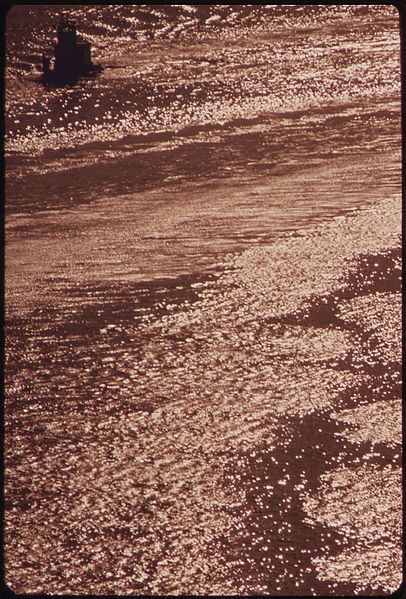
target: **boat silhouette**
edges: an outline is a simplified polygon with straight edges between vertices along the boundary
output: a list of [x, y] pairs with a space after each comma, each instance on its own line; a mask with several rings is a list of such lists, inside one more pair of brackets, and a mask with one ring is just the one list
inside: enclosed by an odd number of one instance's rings
[[89, 42], [78, 38], [76, 23], [72, 20], [67, 18], [66, 14], [61, 14], [59, 23], [57, 27], [57, 38], [53, 45], [54, 52], [53, 63], [53, 67], [51, 67], [51, 57], [45, 51], [42, 55], [42, 81], [46, 83], [63, 84], [74, 82], [84, 76], [93, 76], [102, 71], [102, 65], [93, 63], [91, 59], [91, 46]]

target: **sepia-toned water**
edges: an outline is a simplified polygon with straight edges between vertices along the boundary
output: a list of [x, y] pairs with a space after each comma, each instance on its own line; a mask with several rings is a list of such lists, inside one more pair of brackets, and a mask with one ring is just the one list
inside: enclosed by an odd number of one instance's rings
[[92, 58], [104, 67], [101, 74], [62, 88], [43, 85], [39, 79], [42, 50], [51, 44], [61, 6], [13, 6], [6, 19], [6, 201], [5, 550], [6, 582], [15, 593], [167, 595], [379, 595], [392, 593], [401, 583], [401, 213], [399, 16], [391, 6], [155, 5], [67, 5], [63, 7], [92, 46]]

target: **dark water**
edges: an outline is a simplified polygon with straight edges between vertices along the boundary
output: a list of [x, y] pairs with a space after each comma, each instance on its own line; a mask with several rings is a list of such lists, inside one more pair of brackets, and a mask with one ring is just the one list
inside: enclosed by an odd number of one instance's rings
[[93, 60], [105, 66], [101, 75], [64, 87], [43, 86], [38, 80], [42, 49], [51, 42], [60, 6], [17, 6], [9, 12], [7, 24], [6, 116], [6, 367], [7, 581], [16, 592], [165, 594], [377, 594], [395, 589], [400, 582], [400, 398], [400, 82], [398, 12], [383, 6], [299, 6], [147, 5], [65, 6], [92, 47]]

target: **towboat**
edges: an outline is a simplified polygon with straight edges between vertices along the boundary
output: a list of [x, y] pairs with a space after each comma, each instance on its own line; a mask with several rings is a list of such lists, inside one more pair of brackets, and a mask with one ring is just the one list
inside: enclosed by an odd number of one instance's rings
[[93, 63], [91, 59], [91, 46], [89, 42], [79, 39], [77, 33], [77, 29], [75, 21], [68, 19], [65, 14], [61, 14], [59, 23], [57, 27], [57, 37], [53, 45], [54, 52], [53, 65], [51, 66], [52, 59], [45, 51], [42, 56], [42, 79], [44, 83], [64, 84], [73, 82], [83, 76], [93, 76], [102, 71], [102, 65]]

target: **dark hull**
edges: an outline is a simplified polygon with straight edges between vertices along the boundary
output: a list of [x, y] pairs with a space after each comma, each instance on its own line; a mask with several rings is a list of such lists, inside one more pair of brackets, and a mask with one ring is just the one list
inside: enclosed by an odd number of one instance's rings
[[88, 68], [79, 71], [67, 72], [58, 72], [53, 69], [43, 73], [41, 78], [42, 82], [49, 84], [56, 85], [63, 85], [76, 82], [81, 78], [86, 77], [90, 77], [94, 76], [98, 74], [103, 70], [101, 65], [95, 64]]

